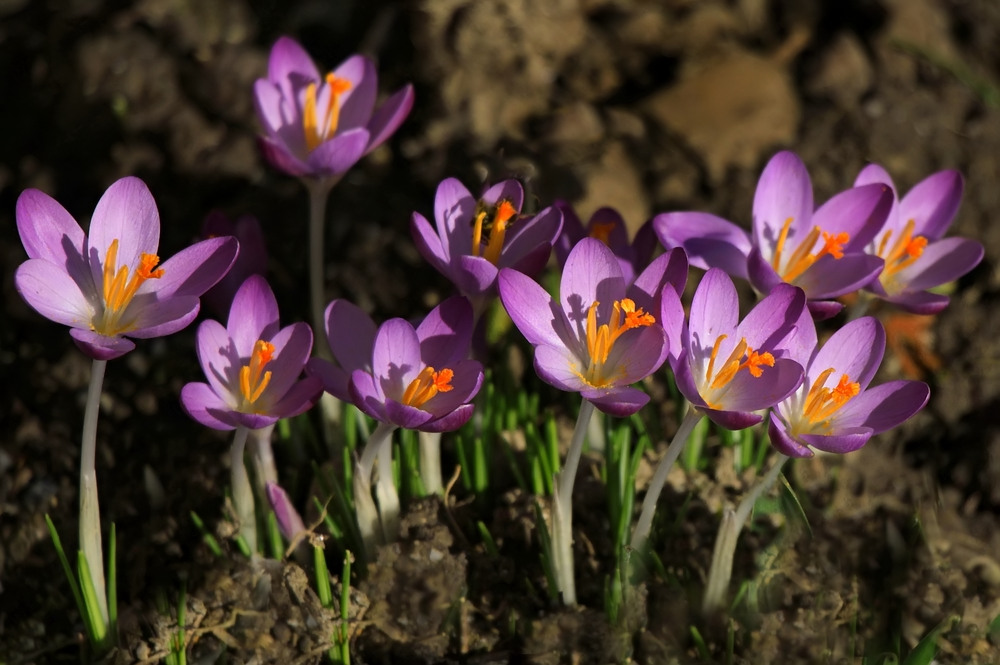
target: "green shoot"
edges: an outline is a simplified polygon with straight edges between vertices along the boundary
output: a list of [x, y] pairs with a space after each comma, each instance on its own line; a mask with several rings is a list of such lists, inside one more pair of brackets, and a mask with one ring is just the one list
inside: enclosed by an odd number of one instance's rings
[[202, 541], [210, 550], [215, 557], [222, 557], [224, 553], [223, 550], [215, 536], [209, 531], [203, 521], [198, 514], [193, 511], [190, 514], [191, 519], [202, 535]]
[[317, 593], [319, 599], [321, 604], [324, 608], [332, 608], [332, 593], [329, 574], [325, 556], [325, 550], [317, 545], [313, 545], [313, 554]]
[[484, 522], [480, 521], [476, 522], [477, 529], [482, 539], [485, 549], [490, 556], [494, 558], [499, 558], [500, 554], [496, 543]]

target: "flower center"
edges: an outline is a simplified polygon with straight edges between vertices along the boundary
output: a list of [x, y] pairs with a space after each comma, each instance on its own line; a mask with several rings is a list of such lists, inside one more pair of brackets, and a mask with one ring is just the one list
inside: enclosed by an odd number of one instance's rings
[[139, 265], [131, 276], [128, 266], [117, 266], [118, 239], [113, 239], [106, 253], [103, 268], [103, 290], [104, 310], [98, 321], [92, 323], [92, 329], [103, 335], [114, 336], [130, 329], [131, 323], [121, 323], [122, 316], [141, 285], [148, 279], [158, 279], [164, 275], [163, 269], [154, 269], [159, 261], [158, 256], [141, 252]]
[[271, 380], [272, 372], [263, 368], [271, 361], [276, 347], [271, 343], [263, 340], [258, 340], [254, 346], [249, 362], [241, 368], [239, 376], [239, 386], [243, 401], [241, 407], [242, 411], [252, 410], [255, 403], [261, 396]]
[[[492, 213], [484, 208], [478, 211], [473, 223], [472, 250], [472, 256], [481, 256], [493, 264], [497, 265], [506, 235], [507, 228], [518, 212], [508, 200], [501, 200], [496, 205]], [[487, 240], [483, 249], [483, 234], [485, 230], [487, 236]]]
[[597, 325], [597, 309], [600, 303], [596, 301], [590, 306], [587, 316], [586, 341], [589, 360], [588, 367], [584, 373], [577, 373], [588, 385], [598, 388], [607, 386], [613, 382], [615, 377], [609, 375], [605, 365], [616, 341], [628, 330], [655, 324], [655, 318], [641, 308], [637, 308], [633, 300], [625, 298], [614, 302], [609, 323]]
[[917, 261], [921, 256], [928, 243], [927, 237], [921, 236], [913, 236], [915, 221], [911, 218], [905, 225], [895, 242], [890, 245], [890, 241], [893, 234], [892, 228], [887, 230], [879, 241], [877, 253], [884, 260], [885, 264], [880, 279], [886, 292], [891, 295], [902, 289], [897, 274]]
[[[782, 261], [784, 248], [793, 219], [790, 217], [785, 221], [777, 241], [772, 262], [772, 266], [785, 282], [791, 283], [803, 273], [819, 259], [826, 255], [831, 255], [836, 259], [843, 258], [843, 247], [851, 240], [847, 232], [831, 233], [821, 230], [819, 226], [814, 226], [789, 256], [782, 267]], [[814, 247], [822, 235], [823, 244], [817, 251], [813, 252]]]
[[858, 382], [851, 382], [848, 374], [843, 374], [835, 387], [829, 388], [825, 387], [825, 383], [829, 376], [834, 372], [834, 368], [828, 368], [817, 377], [806, 396], [802, 407], [801, 416], [796, 419], [790, 431], [793, 436], [818, 431], [827, 433], [830, 429], [830, 417], [861, 391]]
[[409, 385], [404, 392], [402, 403], [415, 408], [420, 408], [440, 392], [449, 392], [454, 388], [451, 384], [454, 374], [453, 370], [446, 368], [436, 372], [432, 366], [426, 366]]
[[708, 406], [713, 409], [721, 410], [721, 401], [728, 390], [732, 381], [737, 375], [739, 371], [745, 369], [755, 378], [760, 378], [763, 373], [763, 366], [774, 367], [774, 356], [768, 352], [759, 353], [747, 345], [745, 338], [742, 338], [716, 372], [716, 367], [718, 356], [722, 343], [728, 336], [724, 334], [718, 337], [713, 346], [704, 378], [702, 396]]
[[589, 233], [589, 237], [596, 239], [605, 245], [609, 247], [611, 233], [616, 225], [614, 222], [600, 222], [592, 225]]
[[332, 137], [337, 131], [340, 109], [340, 97], [350, 89], [352, 85], [349, 80], [338, 77], [331, 71], [325, 76], [326, 88], [328, 96], [325, 112], [318, 116], [317, 111], [317, 84], [313, 81], [307, 86], [303, 114], [303, 126], [306, 145], [310, 152], [321, 144]]

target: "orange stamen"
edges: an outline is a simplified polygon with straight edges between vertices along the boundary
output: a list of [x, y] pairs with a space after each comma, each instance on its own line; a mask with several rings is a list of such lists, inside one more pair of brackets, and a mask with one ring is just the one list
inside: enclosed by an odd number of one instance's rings
[[[775, 246], [772, 262], [772, 266], [784, 281], [791, 283], [823, 256], [830, 255], [837, 259], [843, 258], [843, 247], [850, 241], [850, 236], [847, 232], [831, 233], [824, 231], [817, 226], [813, 227], [805, 236], [783, 265], [782, 261], [783, 253], [793, 218], [788, 218], [784, 223]], [[813, 248], [821, 236], [824, 244], [813, 254]]]
[[[817, 377], [806, 396], [802, 413], [809, 426], [819, 425], [823, 429], [829, 429], [829, 418], [852, 398], [860, 392], [860, 383], [850, 381], [849, 375], [843, 374], [835, 388], [826, 388], [825, 383], [835, 369], [829, 367]], [[805, 433], [801, 424], [796, 429], [796, 434]]]
[[597, 309], [600, 303], [595, 300], [588, 310], [585, 335], [589, 360], [586, 372], [577, 374], [592, 387], [602, 387], [612, 383], [613, 377], [606, 376], [604, 365], [607, 361], [616, 341], [628, 330], [655, 324], [655, 317], [636, 306], [633, 300], [625, 298], [614, 302], [609, 322], [597, 325]]
[[402, 403], [415, 408], [420, 408], [429, 400], [440, 392], [448, 392], [454, 388], [451, 384], [454, 374], [453, 370], [446, 368], [436, 372], [433, 367], [427, 365], [409, 385], [404, 392]]
[[588, 236], [598, 240], [607, 246], [610, 244], [610, 234], [617, 225], [613, 222], [600, 222], [592, 225]]
[[130, 278], [128, 266], [117, 266], [118, 239], [114, 239], [109, 246], [104, 258], [102, 287], [104, 304], [104, 309], [99, 322], [92, 324], [93, 330], [109, 336], [113, 336], [127, 330], [129, 325], [122, 326], [120, 322], [121, 317], [142, 284], [149, 279], [160, 279], [164, 273], [163, 269], [154, 269], [159, 262], [158, 256], [141, 252], [139, 264]]
[[249, 362], [240, 369], [239, 377], [241, 394], [244, 400], [243, 409], [249, 409], [259, 399], [271, 380], [272, 372], [263, 370], [272, 359], [275, 349], [272, 343], [259, 339], [255, 344]]
[[724, 390], [737, 375], [740, 370], [745, 369], [755, 378], [760, 378], [763, 374], [763, 366], [773, 367], [775, 360], [772, 354], [768, 352], [761, 353], [748, 346], [744, 337], [737, 343], [727, 359], [722, 363], [719, 371], [715, 372], [716, 362], [722, 343], [728, 335], [720, 335], [716, 340], [710, 355], [705, 377], [707, 392], [711, 392], [711, 401], [706, 395], [702, 395], [709, 407], [718, 408], [719, 396], [714, 393]]
[[889, 242], [892, 235], [892, 229], [887, 230], [879, 242], [878, 253], [885, 263], [880, 279], [887, 293], [891, 294], [898, 290], [896, 274], [914, 263], [921, 257], [928, 242], [927, 238], [921, 235], [913, 236], [916, 221], [909, 219], [896, 240], [890, 247]]
[[349, 80], [338, 77], [332, 71], [325, 76], [326, 85], [329, 89], [329, 97], [322, 124], [317, 116], [317, 86], [315, 82], [309, 84], [306, 89], [303, 113], [303, 127], [306, 146], [310, 152], [330, 138], [336, 133], [339, 123], [340, 97], [352, 88], [352, 84]]
[[497, 203], [490, 223], [487, 230], [488, 238], [485, 248], [481, 247], [484, 227], [488, 212], [484, 210], [479, 212], [476, 217], [473, 224], [472, 252], [473, 256], [481, 256], [496, 265], [498, 261], [504, 244], [507, 228], [517, 214], [515, 207], [507, 200], [502, 200]]

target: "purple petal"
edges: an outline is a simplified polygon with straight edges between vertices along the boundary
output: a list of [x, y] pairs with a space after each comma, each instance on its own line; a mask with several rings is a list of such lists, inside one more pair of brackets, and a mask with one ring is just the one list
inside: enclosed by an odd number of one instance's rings
[[305, 370], [308, 375], [317, 377], [321, 382], [325, 391], [342, 401], [351, 402], [352, 399], [349, 388], [350, 373], [332, 363], [321, 358], [312, 358], [307, 362]]
[[386, 399], [379, 384], [372, 375], [362, 370], [355, 370], [351, 375], [349, 386], [352, 403], [369, 416], [382, 422], [389, 422], [386, 412]]
[[958, 237], [949, 237], [929, 244], [924, 250], [918, 261], [898, 273], [897, 277], [901, 283], [906, 285], [905, 291], [923, 291], [956, 280], [976, 267], [983, 257], [984, 249], [980, 243], [974, 240]]
[[449, 277], [453, 281], [460, 292], [472, 300], [491, 292], [495, 288], [498, 270], [494, 264], [482, 257], [467, 255], [458, 256], [456, 261], [452, 256], [452, 262], [456, 269], [451, 269]]
[[579, 240], [588, 235], [580, 219], [569, 202], [559, 199], [552, 204], [562, 212], [563, 218], [563, 225], [559, 236], [554, 246], [557, 264], [561, 267], [564, 265], [569, 253]]
[[30, 259], [19, 266], [15, 274], [15, 285], [22, 298], [34, 309], [45, 318], [64, 325], [79, 328], [88, 328], [94, 315], [93, 308], [76, 282], [60, 267], [44, 259]]
[[895, 199], [893, 190], [886, 184], [871, 184], [852, 188], [837, 194], [819, 208], [812, 217], [812, 224], [830, 233], [848, 233], [849, 242], [844, 246], [846, 251], [862, 251], [875, 237], [882, 228], [889, 214]]
[[635, 280], [627, 289], [627, 294], [637, 305], [646, 311], [655, 315], [661, 308], [660, 302], [662, 290], [665, 286], [670, 288], [679, 294], [684, 292], [686, 282], [688, 274], [688, 264], [687, 257], [683, 249], [675, 248], [668, 251], [656, 258]]
[[833, 317], [840, 313], [844, 307], [841, 303], [834, 301], [809, 300], [807, 303], [807, 308], [815, 322], [823, 321]]
[[406, 388], [424, 368], [420, 353], [420, 342], [412, 325], [399, 317], [385, 322], [378, 330], [373, 346], [372, 373], [377, 377], [382, 393], [394, 399], [400, 399]]
[[628, 385], [644, 379], [660, 368], [667, 356], [666, 334], [661, 326], [655, 324], [625, 332], [615, 343], [605, 363], [606, 372], [615, 376], [615, 385]]
[[761, 422], [763, 418], [762, 416], [749, 412], [715, 410], [706, 408], [699, 407], [698, 410], [702, 412], [711, 420], [722, 427], [731, 431], [736, 431], [754, 426]]
[[560, 287], [561, 304], [571, 324], [575, 324], [581, 339], [585, 328], [588, 310], [595, 301], [599, 303], [597, 315], [599, 321], [607, 321], [615, 301], [620, 300], [625, 294], [625, 285], [620, 266], [614, 254], [600, 241], [590, 238], [583, 238], [571, 251], [563, 271]]
[[801, 444], [788, 434], [784, 423], [780, 420], [773, 410], [769, 415], [768, 434], [771, 445], [780, 453], [789, 457], [800, 458], [814, 457], [814, 453], [808, 447]]
[[208, 384], [197, 382], [185, 384], [182, 389], [180, 397], [182, 406], [189, 416], [201, 424], [212, 429], [227, 431], [235, 429], [236, 425], [232, 420], [230, 407], [218, 397]]
[[235, 294], [227, 324], [227, 329], [235, 344], [235, 348], [240, 357], [249, 358], [252, 354], [256, 342], [260, 340], [269, 340], [278, 332], [279, 322], [278, 306], [274, 294], [266, 280], [257, 274], [248, 278]]
[[501, 301], [515, 325], [531, 345], [566, 346], [569, 340], [576, 340], [575, 336], [571, 333], [564, 313], [559, 305], [555, 303], [550, 294], [532, 279], [512, 269], [500, 270], [498, 284]]
[[866, 388], [880, 366], [885, 347], [885, 332], [878, 320], [872, 317], [863, 317], [847, 323], [834, 333], [818, 351], [809, 368], [808, 375], [812, 381], [828, 368], [834, 368], [834, 372], [826, 381], [827, 385], [836, 385], [843, 374], [847, 375], [850, 381], [859, 383], [862, 390]]
[[939, 313], [946, 308], [950, 300], [948, 296], [941, 295], [928, 292], [914, 292], [901, 294], [896, 296], [884, 297], [885, 300], [908, 312], [920, 315], [931, 315]]
[[280, 330], [271, 340], [275, 348], [271, 361], [266, 368], [271, 374], [271, 380], [261, 398], [263, 410], [274, 413], [274, 409], [268, 408], [268, 404], [282, 399], [301, 374], [312, 349], [313, 336], [309, 325], [303, 322], [297, 322]]
[[609, 415], [617, 417], [627, 417], [636, 413], [646, 405], [650, 399], [649, 395], [636, 388], [625, 386], [620, 386], [611, 391], [592, 389], [582, 391], [581, 396], [590, 401], [601, 411]]
[[551, 255], [551, 245], [546, 242], [541, 244], [515, 260], [508, 260], [511, 258], [502, 254], [499, 262], [502, 267], [509, 267], [517, 270], [527, 275], [534, 276], [542, 272], [548, 262]]
[[689, 318], [690, 339], [697, 348], [706, 352], [710, 350], [720, 335], [733, 335], [739, 320], [739, 301], [735, 287], [730, 277], [720, 269], [714, 268], [706, 272], [698, 286], [692, 299]]
[[717, 216], [706, 213], [692, 212], [677, 212], [657, 215], [651, 222], [662, 245], [668, 249], [676, 247], [683, 248], [693, 266], [706, 270], [713, 267], [721, 269], [733, 277], [748, 279], [747, 260], [751, 247], [751, 241], [747, 232], [730, 222]]
[[97, 205], [90, 225], [88, 250], [92, 256], [95, 250], [99, 261], [91, 261], [91, 269], [96, 284], [103, 283], [102, 268], [108, 248], [115, 239], [119, 241], [115, 268], [124, 265], [129, 267], [130, 273], [137, 267], [141, 253], [157, 254], [160, 226], [159, 216], [153, 196], [143, 181], [135, 177], [125, 177], [112, 184], [102, 196]]
[[61, 267], [79, 284], [90, 284], [91, 276], [85, 257], [86, 247], [86, 236], [76, 221], [55, 199], [36, 189], [29, 189], [21, 193], [16, 204], [16, 215], [18, 234], [30, 259], [42, 259]]
[[316, 377], [307, 377], [296, 382], [288, 389], [280, 400], [271, 406], [269, 410], [271, 414], [279, 418], [288, 418], [296, 416], [313, 407], [323, 392], [322, 382]]
[[146, 281], [141, 292], [156, 291], [163, 298], [175, 296], [189, 296], [200, 297], [220, 280], [232, 266], [240, 249], [239, 244], [235, 237], [227, 236], [203, 240], [183, 250], [162, 264], [163, 275], [160, 279]]
[[580, 392], [593, 387], [584, 381], [582, 373], [585, 369], [580, 358], [574, 354], [564, 346], [538, 345], [535, 350], [534, 365], [537, 374], [545, 382], [561, 390], [569, 392]]
[[283, 142], [267, 137], [257, 137], [258, 146], [266, 160], [275, 168], [291, 176], [300, 177], [315, 175], [312, 166], [293, 153], [289, 149]]
[[230, 402], [230, 408], [234, 408], [238, 399], [239, 373], [243, 362], [232, 341], [227, 330], [219, 323], [213, 320], [205, 320], [199, 325], [196, 335], [196, 350], [201, 368], [214, 392]]
[[275, 139], [284, 127], [292, 121], [287, 105], [290, 103], [290, 99], [282, 94], [281, 87], [268, 79], [259, 79], [254, 83], [253, 98], [256, 114], [268, 136]]
[[348, 130], [337, 134], [332, 138], [323, 142], [310, 152], [306, 160], [310, 170], [310, 175], [318, 177], [339, 175], [349, 170], [364, 154], [369, 138], [367, 129], [358, 128]]
[[860, 428], [840, 429], [834, 434], [825, 435], [813, 434], [804, 434], [800, 437], [811, 447], [830, 453], [844, 454], [858, 450], [866, 444], [874, 434], [871, 428], [859, 427]]
[[377, 75], [374, 63], [366, 57], [361, 55], [353, 55], [338, 66], [333, 74], [338, 78], [345, 79], [351, 82], [351, 87], [341, 96], [338, 127], [345, 129], [360, 127], [366, 127], [373, 114], [377, 92]]
[[[536, 216], [527, 220], [517, 220], [508, 234], [505, 244], [501, 252], [500, 267], [514, 267], [522, 272], [528, 273], [535, 272], [541, 269], [547, 261], [552, 246], [561, 231], [562, 221], [562, 213], [557, 207], [547, 207]], [[521, 258], [535, 253], [540, 247], [544, 249], [541, 265], [531, 266], [535, 271], [523, 266], [519, 267]]]
[[272, 414], [256, 413], [246, 413], [235, 411], [231, 413], [231, 417], [237, 425], [251, 429], [261, 429], [275, 424], [280, 418]]
[[434, 206], [434, 217], [443, 250], [443, 258], [446, 263], [452, 256], [471, 253], [471, 225], [474, 220], [476, 208], [476, 200], [460, 181], [454, 178], [447, 178], [440, 183], [436, 191]]
[[868, 165], [861, 170], [854, 183], [855, 187], [864, 185], [875, 184], [886, 184], [895, 192], [896, 188], [891, 175], [880, 165], [873, 163]]
[[307, 530], [301, 517], [293, 505], [285, 490], [275, 483], [268, 482], [265, 486], [265, 493], [275, 515], [278, 525], [283, 537], [289, 541], [293, 541], [297, 535]]
[[[792, 218], [792, 229], [806, 229], [811, 219], [814, 208], [811, 182], [805, 165], [793, 152], [781, 151], [771, 158], [761, 175], [757, 185], [753, 205], [753, 227], [754, 245], [763, 248], [772, 248], [776, 245], [781, 230], [787, 219]], [[765, 255], [770, 257], [770, 251], [765, 249]]]
[[99, 360], [109, 360], [121, 357], [135, 348], [135, 343], [125, 337], [111, 337], [103, 335], [88, 329], [72, 328], [68, 331], [74, 342], [80, 350], [90, 357]]
[[443, 301], [428, 314], [416, 329], [421, 348], [421, 357], [425, 364], [438, 368], [450, 365], [467, 357], [472, 336], [473, 320], [472, 306], [466, 298], [456, 296]]
[[929, 397], [929, 388], [924, 382], [897, 380], [869, 388], [848, 401], [835, 415], [837, 427], [869, 427], [877, 434], [897, 426], [923, 408]]
[[663, 286], [661, 297], [660, 318], [659, 322], [664, 330], [667, 342], [667, 354], [673, 367], [683, 348], [683, 333], [686, 317], [680, 297], [670, 284]]
[[772, 406], [781, 401], [797, 389], [801, 383], [803, 375], [802, 367], [797, 363], [789, 359], [778, 358], [773, 367], [764, 367], [761, 377], [753, 377], [748, 371], [739, 371], [729, 384], [727, 392], [719, 405], [724, 411], [758, 411]]
[[485, 205], [493, 206], [502, 200], [508, 200], [518, 212], [522, 209], [524, 195], [521, 183], [516, 180], [509, 179], [500, 182], [488, 188], [480, 198]]
[[412, 85], [408, 84], [394, 94], [379, 106], [372, 116], [367, 126], [370, 137], [366, 153], [370, 152], [387, 140], [391, 135], [395, 133], [411, 111], [414, 101], [414, 93]]
[[464, 404], [471, 402], [480, 389], [483, 379], [483, 368], [479, 361], [464, 359], [447, 365], [454, 373], [451, 382], [452, 390], [445, 392], [440, 392], [424, 404], [422, 408], [432, 413], [435, 418], [441, 418]]
[[418, 428], [422, 431], [429, 432], [442, 432], [453, 431], [465, 425], [470, 419], [474, 412], [474, 407], [471, 403], [459, 407], [446, 416], [426, 423]]
[[351, 302], [335, 298], [328, 306], [325, 313], [326, 332], [334, 359], [348, 374], [356, 369], [362, 369], [370, 367], [374, 342], [377, 331], [375, 323], [365, 311]]
[[831, 254], [821, 258], [793, 282], [802, 288], [810, 300], [819, 299], [831, 299], [858, 290], [871, 283], [882, 270], [884, 263], [879, 257], [865, 254], [845, 254], [841, 259], [835, 259]]
[[268, 78], [273, 82], [281, 86], [286, 97], [294, 99], [294, 91], [290, 86], [289, 79], [314, 81], [319, 82], [322, 77], [311, 57], [299, 43], [290, 37], [284, 36], [276, 41], [270, 52], [268, 64]]
[[442, 239], [426, 219], [418, 213], [414, 212], [411, 218], [411, 235], [421, 256], [440, 272], [446, 275], [449, 271], [449, 257], [442, 243]]
[[153, 295], [146, 297], [139, 295], [131, 302], [127, 311], [132, 318], [131, 327], [121, 333], [134, 338], [149, 339], [168, 335], [187, 327], [197, 316], [201, 305], [197, 297], [189, 296], [177, 297], [161, 302]]
[[385, 406], [385, 410], [388, 421], [402, 428], [415, 430], [420, 428], [427, 423], [436, 419], [434, 415], [428, 411], [401, 403], [391, 398], [386, 400]]
[[745, 338], [749, 347], [759, 351], [769, 351], [778, 349], [800, 320], [805, 304], [805, 295], [801, 289], [785, 284], [781, 284], [754, 306], [737, 328], [735, 338]]
[[747, 259], [747, 273], [752, 286], [758, 291], [765, 294], [769, 293], [779, 284], [785, 283], [781, 277], [777, 274], [769, 261], [765, 259], [760, 249], [754, 246], [750, 252]]
[[911, 219], [915, 222], [914, 234], [924, 236], [933, 241], [941, 237], [950, 225], [958, 211], [965, 184], [960, 173], [954, 170], [946, 170], [932, 174], [913, 187], [901, 200], [899, 206], [900, 225]]

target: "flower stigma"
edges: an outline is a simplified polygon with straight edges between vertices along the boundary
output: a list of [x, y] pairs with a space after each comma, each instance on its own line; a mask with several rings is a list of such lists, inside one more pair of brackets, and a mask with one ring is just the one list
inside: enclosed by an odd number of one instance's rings
[[96, 323], [92, 323], [91, 328], [102, 335], [114, 336], [131, 329], [131, 323], [121, 323], [122, 316], [140, 287], [148, 279], [158, 279], [164, 275], [163, 269], [155, 269], [159, 261], [158, 255], [141, 253], [138, 266], [131, 276], [128, 265], [117, 266], [117, 256], [119, 241], [116, 237], [111, 243], [106, 253], [103, 268], [103, 292], [104, 310]]
[[616, 225], [614, 222], [599, 222], [592, 225], [589, 233], [589, 237], [596, 239], [606, 246], [610, 246], [610, 236]]
[[[791, 254], [782, 268], [782, 256], [793, 219], [789, 216], [784, 223], [775, 247], [772, 266], [785, 282], [791, 283], [823, 256], [830, 255], [835, 259], [843, 258], [843, 247], [851, 240], [847, 232], [831, 233], [824, 231], [818, 226], [814, 226]], [[822, 235], [823, 244], [818, 251], [812, 252], [813, 248]]]
[[742, 338], [716, 373], [715, 369], [717, 359], [722, 343], [728, 336], [724, 334], [718, 337], [714, 343], [705, 374], [703, 388], [709, 395], [702, 393], [702, 397], [710, 408], [718, 410], [722, 409], [719, 402], [728, 390], [729, 385], [741, 369], [746, 369], [753, 378], [760, 378], [763, 373], [763, 366], [774, 367], [774, 356], [768, 352], [759, 353], [747, 345], [745, 338]]
[[265, 367], [272, 359], [275, 348], [272, 343], [259, 339], [255, 344], [248, 364], [242, 367], [239, 374], [240, 390], [243, 400], [242, 410], [251, 409], [268, 385], [272, 375], [271, 370], [264, 371]]
[[885, 265], [879, 278], [886, 292], [891, 295], [903, 289], [898, 277], [898, 273], [916, 262], [921, 256], [928, 243], [927, 238], [921, 235], [913, 236], [915, 221], [911, 219], [906, 223], [899, 236], [893, 244], [889, 244], [893, 232], [892, 228], [887, 230], [879, 242], [877, 253], [884, 261]]
[[829, 388], [825, 387], [826, 379], [835, 372], [834, 368], [828, 368], [821, 373], [813, 383], [805, 397], [800, 415], [791, 423], [790, 434], [794, 436], [812, 433], [825, 433], [829, 431], [831, 427], [830, 418], [852, 398], [860, 392], [860, 383], [852, 382], [847, 374], [843, 374], [835, 387]]
[[[491, 218], [487, 224], [488, 210], [480, 210], [473, 221], [472, 256], [481, 256], [493, 264], [497, 265], [504, 242], [508, 226], [517, 214], [517, 209], [505, 198], [496, 204]], [[485, 250], [482, 246], [483, 233], [485, 229], [488, 235]]]
[[407, 387], [401, 400], [402, 404], [416, 408], [420, 408], [440, 392], [449, 392], [454, 388], [451, 384], [454, 374], [453, 370], [446, 368], [436, 372], [432, 366], [426, 366]]
[[331, 71], [325, 76], [326, 85], [329, 90], [329, 96], [321, 127], [317, 113], [317, 84], [313, 81], [306, 87], [303, 114], [303, 123], [304, 135], [307, 148], [310, 152], [332, 137], [337, 131], [340, 109], [340, 97], [352, 88], [352, 84], [348, 79], [338, 77]]
[[589, 362], [585, 373], [575, 372], [589, 385], [596, 388], [606, 387], [614, 382], [616, 376], [609, 376], [605, 364], [616, 341], [628, 330], [655, 324], [655, 318], [641, 308], [637, 308], [633, 300], [626, 298], [614, 302], [609, 322], [597, 326], [597, 310], [600, 301], [594, 301], [588, 310], [586, 326], [586, 342]]

